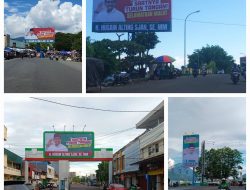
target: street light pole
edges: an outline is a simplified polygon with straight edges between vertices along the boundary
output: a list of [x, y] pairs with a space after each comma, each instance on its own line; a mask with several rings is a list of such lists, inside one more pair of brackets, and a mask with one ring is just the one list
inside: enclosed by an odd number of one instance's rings
[[192, 12], [186, 16], [184, 26], [184, 67], [186, 67], [186, 22], [189, 16], [193, 14], [198, 13], [201, 11], [199, 10]]
[[[119, 46], [119, 62], [121, 69], [122, 72], [121, 62], [120, 64], [121, 56], [121, 50]], [[125, 35], [123, 33], [121, 34], [116, 33], [116, 34], [118, 38], [119, 44], [120, 42], [120, 40], [121, 36]], [[120, 47], [120, 44], [119, 45]]]

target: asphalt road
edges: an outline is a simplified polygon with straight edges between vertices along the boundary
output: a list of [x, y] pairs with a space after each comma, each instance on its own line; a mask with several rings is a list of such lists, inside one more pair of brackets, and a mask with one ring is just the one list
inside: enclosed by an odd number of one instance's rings
[[[218, 187], [217, 186], [213, 187], [214, 186], [210, 186], [208, 187], [182, 187], [168, 188], [170, 190], [218, 190]], [[240, 187], [236, 186], [234, 187], [230, 187], [231, 190], [246, 190], [246, 187]]]
[[42, 59], [38, 58], [24, 58], [23, 60], [20, 58], [15, 58], [17, 59], [5, 60], [4, 67], [4, 85], [5, 93], [82, 93], [82, 64], [78, 62], [66, 62], [52, 61], [46, 58]]
[[100, 188], [98, 187], [92, 186], [88, 186], [80, 184], [73, 184], [70, 186], [70, 190], [100, 190]]
[[[241, 76], [239, 83], [236, 86], [231, 80], [230, 75], [226, 74], [215, 74], [217, 75], [198, 76], [198, 78], [194, 78], [193, 76], [182, 76], [176, 79], [156, 80], [142, 81], [125, 85], [116, 86], [110, 87], [103, 87], [102, 90], [103, 93], [246, 93], [246, 83]], [[87, 90], [87, 92], [99, 92], [99, 88], [92, 88]]]

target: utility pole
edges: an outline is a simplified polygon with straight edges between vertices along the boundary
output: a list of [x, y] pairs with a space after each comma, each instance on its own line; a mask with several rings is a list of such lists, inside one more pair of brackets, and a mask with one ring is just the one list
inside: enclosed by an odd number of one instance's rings
[[202, 158], [202, 165], [201, 163], [202, 169], [201, 167], [202, 171], [201, 172], [202, 176], [200, 177], [202, 177], [201, 181], [203, 182], [201, 183], [204, 183], [205, 169], [205, 141], [206, 140], [202, 141], [202, 148], [201, 146], [202, 150], [201, 148], [202, 153], [201, 151], [202, 156], [201, 154]]

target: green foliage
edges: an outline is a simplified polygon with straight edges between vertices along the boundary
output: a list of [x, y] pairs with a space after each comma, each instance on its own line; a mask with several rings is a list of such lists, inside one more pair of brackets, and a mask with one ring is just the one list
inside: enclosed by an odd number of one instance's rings
[[94, 47], [91, 43], [91, 38], [88, 36], [86, 39], [86, 56], [89, 57], [94, 57], [95, 55]]
[[82, 47], [82, 32], [76, 33], [78, 34], [65, 33], [57, 32], [55, 38], [55, 44], [54, 46], [56, 50], [60, 51], [65, 50], [65, 51], [76, 50], [81, 51]]
[[72, 50], [76, 50], [80, 52], [81, 54], [82, 50], [82, 32], [80, 32], [78, 33], [73, 36], [72, 47], [71, 48]]
[[98, 170], [96, 170], [96, 175], [97, 181], [101, 182], [99, 183], [108, 182], [109, 172], [108, 174], [109, 170], [109, 163], [107, 162], [102, 162], [98, 164]]
[[53, 49], [53, 45], [55, 44], [51, 43], [29, 43], [28, 46], [29, 49], [36, 49], [38, 47], [42, 50], [47, 50], [49, 46], [49, 49]]
[[80, 176], [76, 176], [72, 178], [72, 182], [76, 183], [80, 183], [81, 181], [81, 180]]
[[229, 73], [231, 70], [231, 68], [235, 61], [234, 61], [232, 56], [227, 53], [224, 49], [217, 45], [215, 46], [212, 45], [212, 46], [207, 45], [206, 47], [203, 47], [200, 49], [195, 50], [192, 54], [188, 56], [189, 62], [188, 66], [189, 68], [193, 68], [194, 64], [198, 63], [200, 68], [203, 64], [209, 64], [212, 62], [216, 63], [216, 64], [215, 68], [213, 65], [213, 68], [217, 70], [217, 69], [220, 70], [224, 69], [225, 72]]
[[138, 44], [144, 47], [144, 52], [143, 50], [141, 51], [147, 55], [149, 54], [149, 50], [152, 49], [154, 49], [156, 45], [157, 44], [161, 41], [158, 40], [158, 35], [157, 37], [156, 33], [152, 32], [146, 32], [141, 33], [135, 33], [132, 40], [133, 41]]
[[216, 62], [214, 61], [210, 61], [207, 66], [207, 70], [208, 69], [212, 70], [213, 73], [217, 73], [217, 69], [218, 70], [216, 66]]
[[[211, 179], [211, 180], [216, 179], [228, 178], [230, 176], [237, 178], [238, 174], [238, 169], [240, 165], [243, 161], [241, 153], [238, 150], [234, 149], [234, 150], [228, 147], [223, 147], [225, 148], [217, 149], [212, 149], [208, 151], [205, 151], [205, 167], [206, 165], [205, 173], [205, 177]], [[199, 173], [201, 173], [201, 158], [199, 162], [199, 167], [197, 167], [198, 174]]]
[[99, 41], [95, 41], [91, 43], [90, 37], [87, 37], [86, 42], [86, 51], [87, 57], [93, 57], [101, 59], [104, 61], [105, 72], [105, 76], [109, 74], [121, 71], [132, 71], [136, 65], [139, 69], [146, 65], [149, 66], [153, 58], [149, 53], [149, 49], [154, 49], [157, 43], [159, 43], [158, 36], [154, 33], [134, 33], [132, 41], [125, 41], [127, 40], [119, 41], [120, 40], [113, 41], [106, 39]]

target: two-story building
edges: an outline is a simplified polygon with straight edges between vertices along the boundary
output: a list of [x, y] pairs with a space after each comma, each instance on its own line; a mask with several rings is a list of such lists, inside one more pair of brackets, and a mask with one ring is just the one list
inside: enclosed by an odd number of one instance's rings
[[164, 104], [162, 101], [157, 107], [150, 112], [140, 121], [136, 125], [137, 129], [145, 129], [145, 132], [140, 135], [126, 145], [114, 154], [113, 159], [113, 171], [115, 182], [123, 184], [129, 189], [133, 184], [139, 186], [141, 190], [164, 190]]
[[5, 181], [16, 180], [22, 179], [22, 171], [21, 173], [22, 168], [22, 164], [23, 158], [12, 152], [7, 149], [4, 148], [4, 179]]
[[139, 137], [140, 145], [140, 159], [137, 163], [139, 164], [139, 168], [145, 175], [139, 181], [139, 186], [144, 189], [151, 190], [164, 190], [164, 102], [161, 102], [158, 106], [149, 113], [140, 121], [136, 125], [137, 129], [146, 129], [146, 132]]

